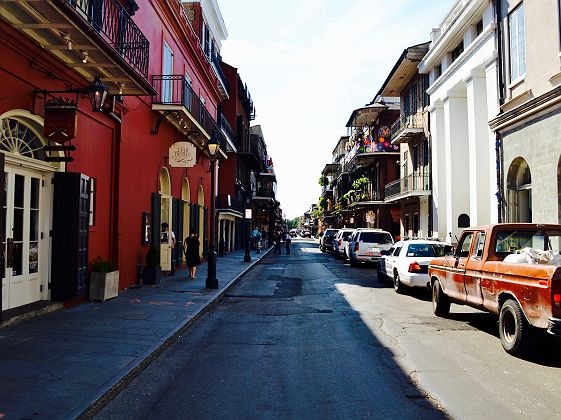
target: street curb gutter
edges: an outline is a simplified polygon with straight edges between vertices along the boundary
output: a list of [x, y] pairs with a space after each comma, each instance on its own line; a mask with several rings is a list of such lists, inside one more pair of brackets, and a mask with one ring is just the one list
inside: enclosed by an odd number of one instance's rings
[[123, 374], [119, 373], [113, 376], [108, 382], [110, 385], [108, 389], [99, 393], [93, 397], [93, 402], [81, 404], [69, 413], [69, 418], [87, 419], [91, 418], [96, 414], [123, 389], [179, 338], [199, 319], [207, 312], [217, 307], [226, 294], [256, 265], [265, 257], [268, 255], [273, 248], [271, 247], [262, 254], [258, 259], [253, 261], [240, 273], [229, 282], [226, 286], [213, 296], [196, 312], [188, 319], [181, 324], [174, 330], [169, 333], [161, 343], [157, 344], [147, 351], [145, 355], [138, 358], [142, 360]]

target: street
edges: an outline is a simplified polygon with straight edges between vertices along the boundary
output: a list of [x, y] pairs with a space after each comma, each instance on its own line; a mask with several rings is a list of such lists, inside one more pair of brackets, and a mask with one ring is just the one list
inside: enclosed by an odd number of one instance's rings
[[504, 352], [499, 342], [495, 316], [453, 304], [450, 319], [438, 318], [432, 314], [429, 292], [416, 290], [398, 296], [389, 284], [378, 283], [374, 266], [353, 268], [319, 251], [316, 240], [293, 240], [292, 255], [270, 255], [259, 264], [233, 289], [216, 309], [205, 316], [133, 381], [98, 414], [98, 418], [348, 418], [370, 417], [441, 418], [556, 418], [561, 416], [558, 391], [561, 387], [559, 343], [547, 337], [540, 341], [540, 354], [529, 360], [516, 359]]

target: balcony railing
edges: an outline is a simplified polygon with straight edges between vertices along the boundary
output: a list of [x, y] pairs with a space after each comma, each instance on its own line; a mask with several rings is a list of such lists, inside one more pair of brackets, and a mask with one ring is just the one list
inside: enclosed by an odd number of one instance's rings
[[215, 54], [211, 54], [211, 62], [216, 72], [217, 76], [221, 81], [227, 93], [229, 90], [229, 86], [228, 81], [223, 71], [221, 66], [222, 60], [220, 55]]
[[105, 41], [129, 64], [146, 79], [148, 75], [149, 49], [149, 42], [142, 32], [134, 22], [124, 7], [116, 0], [63, 0], [78, 11], [81, 16], [92, 26], [95, 31], [102, 35]]
[[385, 185], [385, 192], [386, 200], [410, 193], [415, 192], [430, 192], [430, 175], [426, 174], [412, 174]]
[[244, 212], [244, 205], [243, 200], [233, 197], [229, 195], [218, 195], [216, 198], [216, 209], [225, 209], [234, 210], [240, 212]]
[[391, 129], [391, 140], [395, 139], [398, 135], [408, 129], [412, 129], [416, 132], [422, 131], [423, 127], [423, 116], [420, 112], [412, 115], [401, 114], [399, 118], [392, 124]]
[[275, 193], [273, 189], [271, 188], [258, 188], [256, 191], [255, 196], [253, 197], [259, 198], [257, 197], [261, 198], [265, 197], [266, 198], [275, 198]]
[[360, 192], [358, 191], [353, 194], [351, 200], [348, 204], [365, 202], [380, 201], [384, 201], [384, 190], [371, 190], [373, 191]]
[[235, 142], [236, 137], [233, 130], [228, 122], [222, 113], [219, 113], [219, 119], [218, 117], [219, 126], [230, 139], [233, 142]]

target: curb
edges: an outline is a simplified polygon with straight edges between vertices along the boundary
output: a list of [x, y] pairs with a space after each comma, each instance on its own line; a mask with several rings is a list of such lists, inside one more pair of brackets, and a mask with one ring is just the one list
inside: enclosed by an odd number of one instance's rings
[[69, 418], [86, 419], [92, 418], [96, 414], [110, 401], [115, 397], [134, 379], [179, 338], [200, 318], [206, 313], [218, 306], [226, 294], [256, 265], [265, 257], [268, 255], [273, 248], [271, 247], [261, 254], [260, 258], [251, 261], [247, 267], [229, 282], [218, 292], [213, 296], [196, 312], [182, 324], [168, 334], [161, 343], [155, 345], [147, 351], [145, 355], [137, 358], [141, 360], [122, 374], [116, 374], [107, 382], [110, 384], [109, 388], [94, 395], [93, 402], [81, 404], [69, 413]]

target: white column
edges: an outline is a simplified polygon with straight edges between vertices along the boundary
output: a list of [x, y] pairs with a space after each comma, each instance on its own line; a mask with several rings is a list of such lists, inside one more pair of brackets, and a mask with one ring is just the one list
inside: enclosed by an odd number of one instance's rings
[[456, 242], [455, 236], [460, 236], [462, 229], [458, 229], [458, 216], [462, 214], [470, 214], [470, 203], [469, 154], [469, 146], [467, 116], [467, 103], [465, 90], [449, 91], [448, 96], [444, 101], [445, 131], [445, 163], [446, 185], [445, 191], [446, 197], [446, 218], [445, 222], [447, 233], [451, 233], [451, 242]]
[[429, 214], [428, 199], [427, 197], [420, 197], [419, 202], [420, 209], [419, 210], [419, 236], [424, 238], [428, 238], [428, 218]]
[[[494, 223], [498, 222], [498, 201], [496, 195], [498, 190], [497, 185], [496, 158], [495, 141], [495, 133], [489, 129], [487, 133], [488, 138], [487, 151], [490, 163], [489, 176], [490, 206], [490, 222]], [[494, 60], [485, 68], [487, 103], [487, 117], [488, 121], [493, 119], [499, 114], [498, 85], [498, 69], [496, 61]]]
[[470, 220], [472, 225], [491, 224], [490, 212], [491, 204], [491, 191], [488, 177], [491, 163], [489, 159], [489, 134], [487, 104], [486, 79], [483, 69], [473, 69], [471, 78], [466, 81], [467, 99], [467, 109], [469, 149]]
[[446, 204], [446, 196], [445, 189], [446, 185], [445, 166], [445, 149], [444, 144], [445, 136], [444, 113], [443, 102], [437, 101], [430, 109], [431, 155], [432, 166], [431, 169], [432, 173], [433, 221], [433, 235], [443, 239], [447, 239], [447, 233], [445, 224]]

